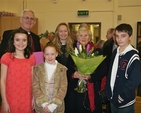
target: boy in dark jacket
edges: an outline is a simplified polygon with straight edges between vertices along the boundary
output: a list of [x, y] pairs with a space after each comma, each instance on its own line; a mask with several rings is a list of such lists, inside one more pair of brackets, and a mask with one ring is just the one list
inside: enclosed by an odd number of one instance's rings
[[135, 94], [135, 90], [141, 82], [140, 62], [138, 51], [130, 45], [130, 41], [132, 37], [132, 27], [128, 24], [121, 24], [117, 26], [115, 30], [116, 30], [116, 40], [119, 46], [113, 53], [112, 55], [111, 62], [109, 70], [109, 72], [107, 80], [105, 92], [107, 96], [110, 101], [111, 107], [111, 112], [114, 113], [134, 113]]

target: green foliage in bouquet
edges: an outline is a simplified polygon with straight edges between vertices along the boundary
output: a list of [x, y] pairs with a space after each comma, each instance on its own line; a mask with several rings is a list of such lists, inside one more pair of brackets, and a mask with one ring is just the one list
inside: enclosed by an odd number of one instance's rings
[[[77, 68], [78, 69], [76, 70], [84, 76], [86, 76], [92, 74], [100, 64], [100, 63], [106, 58], [102, 56], [104, 55], [99, 55], [99, 51], [94, 51], [94, 47], [92, 46], [90, 46], [92, 45], [88, 43], [86, 47], [81, 45], [80, 43], [77, 43], [77, 47], [74, 47], [76, 48], [72, 51], [69, 51], [70, 54]], [[85, 93], [83, 92], [87, 91], [86, 85], [86, 81], [83, 79], [82, 79], [78, 81], [78, 86], [74, 89], [79, 93]]]
[[86, 85], [86, 81], [82, 79], [81, 78], [78, 82], [78, 84], [76, 88], [74, 89], [79, 93], [83, 93], [87, 91]]

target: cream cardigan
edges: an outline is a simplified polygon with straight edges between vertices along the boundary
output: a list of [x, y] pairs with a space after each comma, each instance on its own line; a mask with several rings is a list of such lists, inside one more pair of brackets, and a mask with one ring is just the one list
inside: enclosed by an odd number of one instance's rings
[[[48, 99], [46, 95], [45, 80], [45, 73], [46, 75], [45, 68], [45, 63], [41, 63], [41, 64], [35, 66], [33, 72], [33, 83], [32, 85], [33, 93], [35, 100], [35, 107], [36, 113], [44, 113], [43, 111], [43, 107], [41, 105], [46, 102], [48, 102]], [[66, 74], [67, 68], [61, 64], [59, 63], [58, 62], [56, 69], [54, 73], [54, 83], [53, 96], [52, 103], [56, 104], [57, 105], [57, 109], [52, 113], [64, 113], [64, 98], [66, 94], [67, 88], [67, 78]]]

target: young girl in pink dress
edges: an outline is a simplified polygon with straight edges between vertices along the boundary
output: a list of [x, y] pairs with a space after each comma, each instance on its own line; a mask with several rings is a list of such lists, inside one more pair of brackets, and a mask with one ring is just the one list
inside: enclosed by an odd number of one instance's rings
[[35, 58], [32, 54], [31, 45], [28, 37], [28, 33], [25, 31], [21, 29], [17, 29], [13, 31], [9, 40], [8, 45], [7, 52], [2, 56], [1, 61], [1, 86], [2, 104], [2, 113], [31, 113], [35, 112], [33, 110], [32, 91], [32, 73], [33, 67], [35, 63]]

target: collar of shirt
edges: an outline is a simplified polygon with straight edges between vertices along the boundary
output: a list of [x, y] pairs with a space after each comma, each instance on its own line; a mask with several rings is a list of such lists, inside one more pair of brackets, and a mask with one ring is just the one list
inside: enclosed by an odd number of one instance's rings
[[28, 32], [27, 31], [28, 35], [32, 34], [29, 32]]
[[136, 50], [137, 51], [136, 49], [131, 46], [131, 44], [129, 44], [125, 49], [123, 52], [119, 53], [120, 47], [117, 48], [117, 54], [118, 52], [120, 56], [121, 56], [132, 50]]
[[58, 61], [56, 60], [55, 59], [55, 64], [53, 65], [54, 64], [49, 64], [45, 59], [45, 65], [48, 67], [53, 67], [57, 65]]

